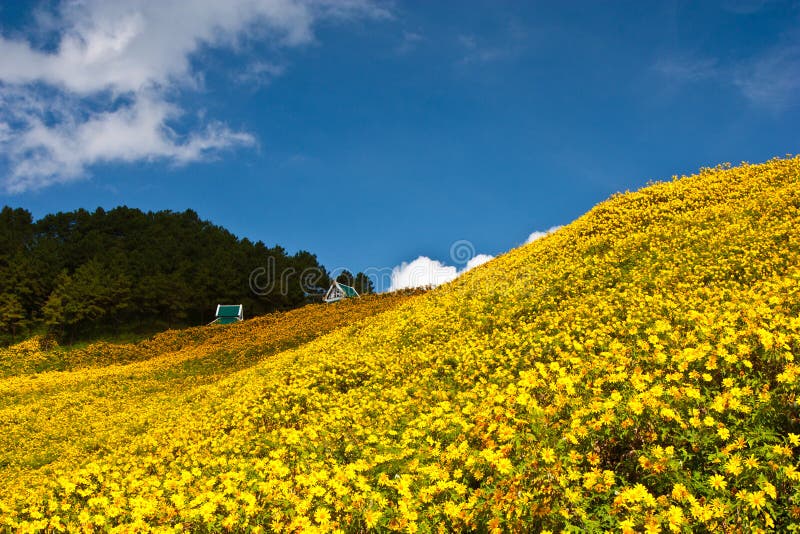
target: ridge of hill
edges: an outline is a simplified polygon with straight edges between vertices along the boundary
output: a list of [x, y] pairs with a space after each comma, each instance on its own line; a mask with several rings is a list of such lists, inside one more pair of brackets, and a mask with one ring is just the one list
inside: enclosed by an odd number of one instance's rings
[[163, 422], [77, 470], [65, 471], [43, 492], [3, 505], [7, 525], [20, 529], [72, 526], [127, 531], [391, 531], [418, 532], [475, 531], [700, 531], [723, 532], [793, 531], [800, 528], [800, 422], [798, 411], [800, 323], [800, 157], [732, 168], [720, 167], [610, 198], [561, 230], [474, 269], [453, 282], [360, 323], [346, 326], [220, 379], [194, 400], [192, 413]]

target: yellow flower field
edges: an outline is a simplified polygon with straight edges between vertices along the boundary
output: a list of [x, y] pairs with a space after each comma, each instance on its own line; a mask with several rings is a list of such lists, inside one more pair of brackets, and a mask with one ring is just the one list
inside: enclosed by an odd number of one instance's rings
[[420, 296], [365, 299], [329, 308], [304, 308], [292, 326], [255, 320], [227, 329], [168, 334], [183, 338], [137, 349], [152, 352], [119, 366], [111, 358], [80, 356], [80, 363], [63, 371], [8, 376], [0, 381], [4, 492], [0, 523], [13, 532], [58, 531], [450, 532], [457, 531], [502, 532], [790, 532], [800, 529], [800, 362], [800, 157], [732, 168], [720, 167], [611, 198], [565, 228], [472, 270], [451, 283]]
[[[143, 342], [131, 345], [95, 344], [76, 350], [62, 351], [50, 346], [42, 350], [40, 339], [35, 338], [0, 351], [0, 359], [10, 376], [17, 369], [18, 375], [0, 379], [0, 476], [4, 482], [0, 487], [0, 497], [9, 499], [25, 490], [44, 484], [56, 471], [104, 454], [171, 417], [190, 417], [196, 400], [215, 394], [208, 387], [227, 375], [250, 366], [287, 348], [301, 344], [333, 330], [395, 307], [413, 294], [407, 293], [363, 298], [358, 301], [345, 301], [332, 306], [317, 305], [258, 318], [227, 327], [207, 327], [165, 332]], [[32, 370], [42, 363], [48, 368], [55, 366], [69, 370], [34, 374]]]

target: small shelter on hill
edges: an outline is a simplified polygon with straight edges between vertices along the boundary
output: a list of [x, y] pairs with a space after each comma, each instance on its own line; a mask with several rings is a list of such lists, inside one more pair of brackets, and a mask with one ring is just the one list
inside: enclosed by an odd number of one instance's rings
[[355, 288], [336, 281], [333, 282], [329, 289], [326, 293], [322, 300], [327, 303], [335, 302], [345, 298], [358, 297], [359, 295]]
[[230, 324], [244, 320], [243, 319], [243, 305], [240, 304], [236, 305], [224, 305], [218, 304], [216, 311], [216, 319], [210, 324]]

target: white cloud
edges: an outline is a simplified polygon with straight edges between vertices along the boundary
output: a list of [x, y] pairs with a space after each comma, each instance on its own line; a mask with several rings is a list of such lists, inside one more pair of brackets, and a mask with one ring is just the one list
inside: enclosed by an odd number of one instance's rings
[[465, 272], [485, 263], [493, 259], [495, 256], [484, 254], [479, 254], [469, 260], [466, 265], [462, 272]]
[[33, 49], [29, 43], [0, 38], [0, 76], [6, 83], [25, 83], [39, 81], [61, 86], [73, 92], [84, 94], [110, 89], [117, 92], [134, 91], [160, 84], [192, 81], [191, 54], [203, 46], [229, 46], [248, 37], [263, 37], [285, 46], [305, 44], [313, 40], [312, 26], [316, 18], [328, 15], [341, 17], [375, 10], [368, 1], [322, 2], [294, 0], [193, 0], [190, 5], [181, 0], [87, 0], [80, 2], [62, 2], [59, 12], [64, 21], [60, 43], [55, 53]]
[[[409, 288], [424, 287], [435, 287], [451, 281], [468, 271], [493, 259], [494, 256], [486, 254], [476, 254], [471, 242], [461, 240], [454, 243], [450, 251], [451, 259], [457, 263], [464, 264], [462, 269], [432, 259], [426, 256], [421, 256], [410, 262], [404, 262], [392, 269], [389, 291]], [[535, 231], [530, 234], [525, 242], [527, 244], [532, 242], [556, 231], [563, 227], [559, 225], [551, 227], [544, 231]]]
[[[459, 240], [452, 244], [450, 252], [451, 260], [464, 266], [460, 270], [457, 266], [448, 265], [425, 256], [421, 256], [410, 262], [404, 262], [392, 269], [389, 291], [409, 288], [424, 287], [435, 287], [451, 281], [468, 271], [493, 259], [494, 256], [486, 254], [475, 254], [474, 247], [470, 241]], [[524, 244], [530, 243], [560, 229], [562, 225], [551, 227], [544, 231], [535, 231], [530, 234]]]
[[530, 243], [556, 231], [563, 226], [553, 226], [544, 231], [535, 231], [530, 234], [524, 243], [526, 244]]
[[139, 160], [169, 159], [179, 164], [201, 159], [216, 150], [237, 144], [245, 145], [255, 143], [251, 134], [234, 132], [219, 123], [210, 123], [204, 130], [192, 133], [182, 140], [166, 125], [167, 119], [178, 114], [177, 108], [157, 99], [141, 95], [130, 105], [114, 111], [94, 114], [83, 122], [69, 122], [47, 127], [38, 117], [31, 117], [27, 130], [17, 135], [13, 142], [16, 152], [15, 166], [6, 181], [6, 189], [13, 193], [47, 185], [55, 181], [68, 181], [83, 175], [85, 166], [110, 161], [131, 162]]
[[[486, 254], [476, 254], [472, 242], [460, 240], [451, 245], [450, 258], [457, 263], [465, 265], [460, 271], [456, 266], [448, 265], [425, 256], [421, 256], [410, 262], [404, 262], [392, 269], [389, 291], [409, 288], [424, 287], [435, 287], [451, 281], [468, 271], [493, 259], [494, 256]], [[527, 244], [532, 242], [556, 231], [563, 227], [559, 225], [551, 227], [544, 231], [535, 231], [530, 234], [525, 242]]]
[[[55, 31], [58, 45], [52, 50], [39, 49], [29, 42], [0, 36], [0, 122], [12, 131], [0, 130], [0, 147], [11, 172], [3, 181], [6, 189], [17, 192], [83, 177], [86, 167], [98, 162], [164, 159], [177, 163], [196, 161], [225, 148], [253, 144], [253, 136], [213, 123], [179, 134], [176, 120], [183, 115], [175, 102], [181, 91], [201, 88], [203, 77], [195, 59], [204, 48], [225, 47], [238, 48], [249, 40], [269, 41], [274, 47], [292, 47], [314, 42], [313, 25], [320, 20], [389, 16], [387, 12], [368, 0], [193, 0], [189, 5], [182, 0], [85, 0], [72, 3], [65, 0], [58, 4], [56, 16], [39, 20], [61, 20], [47, 31]], [[252, 83], [263, 83], [264, 77], [280, 75], [282, 68], [267, 61], [251, 63]]]
[[[493, 259], [494, 255], [478, 254], [469, 258], [461, 270], [454, 266], [447, 265], [437, 260], [433, 260], [425, 256], [421, 256], [410, 262], [404, 262], [392, 269], [390, 291], [401, 289], [421, 287], [435, 287], [451, 281], [468, 271]], [[467, 243], [460, 241], [456, 243]]]
[[393, 268], [391, 276], [391, 282], [390, 291], [401, 289], [432, 286], [433, 287], [446, 283], [456, 278], [459, 274], [455, 266], [448, 266], [436, 260], [433, 260], [425, 256], [421, 256], [409, 263], [404, 262], [399, 266]]

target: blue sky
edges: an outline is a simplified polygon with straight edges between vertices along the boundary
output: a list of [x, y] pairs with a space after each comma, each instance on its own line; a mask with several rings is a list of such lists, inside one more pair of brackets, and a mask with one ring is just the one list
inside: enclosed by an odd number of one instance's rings
[[243, 237], [316, 253], [327, 268], [390, 268], [422, 256], [461, 269], [449, 255], [452, 243], [468, 239], [477, 254], [496, 255], [524, 242], [530, 234], [569, 222], [612, 194], [723, 162], [758, 161], [798, 152], [800, 115], [800, 3], [750, 0], [716, 2], [386, 2], [366, 0], [198, 0], [188, 3], [175, 0], [86, 0], [82, 2], [4, 2], [0, 12], [0, 203], [29, 209], [37, 217], [50, 212], [122, 205], [148, 210], [189, 209]]

